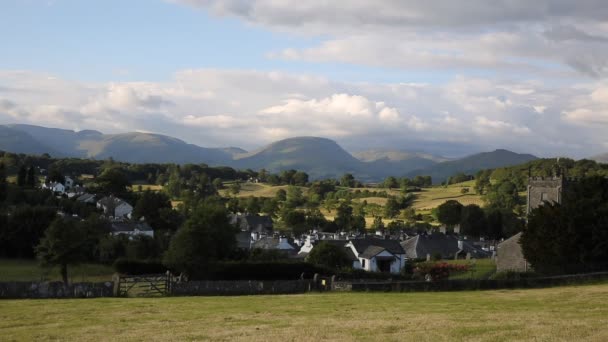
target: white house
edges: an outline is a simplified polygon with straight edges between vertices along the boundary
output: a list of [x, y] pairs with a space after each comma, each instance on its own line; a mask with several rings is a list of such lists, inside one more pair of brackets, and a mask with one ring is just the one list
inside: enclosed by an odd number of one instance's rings
[[133, 207], [122, 199], [112, 196], [108, 196], [99, 200], [96, 205], [98, 209], [102, 209], [105, 215], [110, 216], [116, 218], [130, 218], [133, 210]]
[[67, 176], [66, 175], [64, 183], [65, 189], [71, 189], [74, 185], [75, 184], [73, 179]]
[[53, 192], [62, 194], [65, 193], [66, 188], [65, 187], [62, 183], [56, 182], [52, 182], [50, 183], [43, 183], [42, 186], [43, 189], [47, 189], [53, 191]]
[[397, 240], [383, 239], [368, 237], [366, 238], [349, 240], [346, 246], [350, 247], [358, 262], [354, 262], [353, 268], [357, 269], [361, 269], [372, 272], [400, 273], [405, 265], [405, 258], [406, 254], [403, 248]]

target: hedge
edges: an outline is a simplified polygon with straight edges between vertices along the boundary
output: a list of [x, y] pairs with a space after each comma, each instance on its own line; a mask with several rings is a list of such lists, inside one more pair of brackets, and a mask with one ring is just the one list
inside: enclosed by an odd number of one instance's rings
[[293, 280], [300, 279], [303, 273], [306, 278], [312, 278], [315, 273], [327, 275], [332, 275], [331, 271], [326, 269], [309, 263], [301, 262], [288, 262], [284, 261], [270, 262], [259, 262], [243, 261], [235, 262], [218, 262], [211, 265], [207, 268], [190, 275], [190, 280]]
[[113, 263], [113, 267], [116, 272], [123, 274], [135, 275], [150, 274], [154, 274], [165, 273], [167, 269], [160, 261], [150, 260], [137, 260], [133, 259], [119, 258]]

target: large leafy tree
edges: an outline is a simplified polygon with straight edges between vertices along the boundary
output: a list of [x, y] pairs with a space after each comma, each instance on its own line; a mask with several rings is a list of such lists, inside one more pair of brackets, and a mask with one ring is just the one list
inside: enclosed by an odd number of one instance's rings
[[96, 181], [102, 191], [107, 193], [119, 195], [124, 193], [127, 191], [127, 187], [131, 185], [130, 181], [124, 171], [117, 167], [111, 167], [103, 171]]
[[474, 204], [465, 206], [462, 208], [460, 225], [461, 233], [475, 237], [487, 236], [487, 222], [485, 214], [483, 210], [478, 206]]
[[161, 211], [164, 209], [171, 209], [172, 207], [170, 199], [165, 193], [147, 190], [141, 194], [135, 205], [132, 215], [136, 219], [145, 218], [145, 219], [155, 231], [159, 230], [167, 230], [167, 226], [171, 224], [165, 221]]
[[183, 225], [176, 233], [171, 240], [169, 248], [165, 254], [163, 261], [169, 268], [195, 276], [202, 275], [212, 262], [219, 260], [226, 259], [232, 256], [236, 248], [236, 228], [228, 222], [228, 213], [223, 205], [210, 199], [200, 203], [192, 212], [190, 216]]
[[449, 200], [438, 206], [437, 211], [437, 220], [441, 223], [452, 227], [461, 222], [461, 216], [463, 205], [457, 201], [453, 200]]
[[36, 248], [37, 255], [43, 266], [59, 266], [63, 282], [68, 285], [68, 265], [75, 265], [80, 263], [86, 259], [87, 251], [87, 236], [86, 231], [73, 220], [66, 220], [58, 218], [49, 226], [39, 244]]
[[0, 255], [7, 257], [30, 258], [35, 255], [35, 247], [39, 242], [45, 231], [56, 217], [56, 209], [38, 206], [20, 205], [16, 209], [11, 211], [6, 220], [6, 224], [0, 225]]
[[528, 220], [528, 226], [524, 229], [521, 239], [522, 249], [525, 257], [536, 271], [550, 273], [556, 273], [586, 271], [608, 268], [608, 179], [601, 177], [592, 177], [583, 179], [576, 183], [569, 186], [564, 194], [562, 205], [547, 203], [533, 210], [530, 214]]
[[490, 208], [510, 210], [512, 211], [516, 209], [521, 203], [521, 199], [519, 195], [517, 186], [512, 182], [508, 180], [504, 180], [499, 183], [491, 187], [487, 192], [484, 198], [487, 203], [487, 207]]
[[346, 267], [352, 264], [351, 263], [343, 247], [337, 245], [331, 244], [326, 241], [322, 241], [317, 245], [315, 246], [307, 257], [307, 261], [317, 265], [322, 265], [334, 270]]
[[6, 168], [4, 163], [0, 161], [0, 203], [4, 201], [5, 200], [7, 196], [8, 186], [6, 176], [7, 176], [6, 172]]

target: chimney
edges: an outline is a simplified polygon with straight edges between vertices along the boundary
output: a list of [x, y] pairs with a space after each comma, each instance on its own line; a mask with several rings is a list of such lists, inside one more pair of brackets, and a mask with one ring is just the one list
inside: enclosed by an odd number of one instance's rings
[[458, 249], [461, 250], [463, 249], [463, 242], [462, 240], [458, 240]]

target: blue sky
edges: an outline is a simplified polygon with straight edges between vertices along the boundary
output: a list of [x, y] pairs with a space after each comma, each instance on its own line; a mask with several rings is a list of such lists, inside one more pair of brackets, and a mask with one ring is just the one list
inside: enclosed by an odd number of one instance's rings
[[0, 41], [3, 45], [0, 61], [0, 124], [19, 122], [74, 129], [96, 129], [109, 133], [140, 131], [167, 134], [204, 146], [236, 145], [251, 150], [278, 139], [301, 135], [323, 136], [334, 139], [352, 151], [370, 147], [413, 150], [452, 155], [502, 148], [545, 156], [563, 155], [581, 157], [608, 151], [608, 139], [603, 136], [608, 126], [608, 85], [603, 81], [608, 73], [608, 27], [603, 23], [608, 11], [600, 0], [590, 0], [573, 3], [556, 0], [525, 2], [472, 0], [465, 6], [438, 0], [369, 1], [355, 0], [347, 2], [250, 0], [88, 0], [0, 0]]
[[334, 78], [353, 81], [398, 82], [405, 79], [409, 82], [433, 82], [447, 80], [448, 74], [413, 71], [400, 71], [396, 74], [394, 70], [336, 63], [310, 63], [303, 61], [294, 62], [268, 57], [270, 52], [288, 48], [306, 48], [317, 44], [322, 40], [317, 35], [309, 37], [297, 34], [267, 30], [232, 18], [216, 18], [203, 11], [159, 0], [115, 0], [93, 1], [69, 0], [5, 0], [0, 16], [0, 38], [8, 46], [0, 62], [0, 69], [23, 69], [49, 72], [69, 78], [90, 81], [131, 81], [136, 80], [161, 81], [169, 79], [174, 71], [182, 69], [211, 68], [271, 70], [322, 74]]

